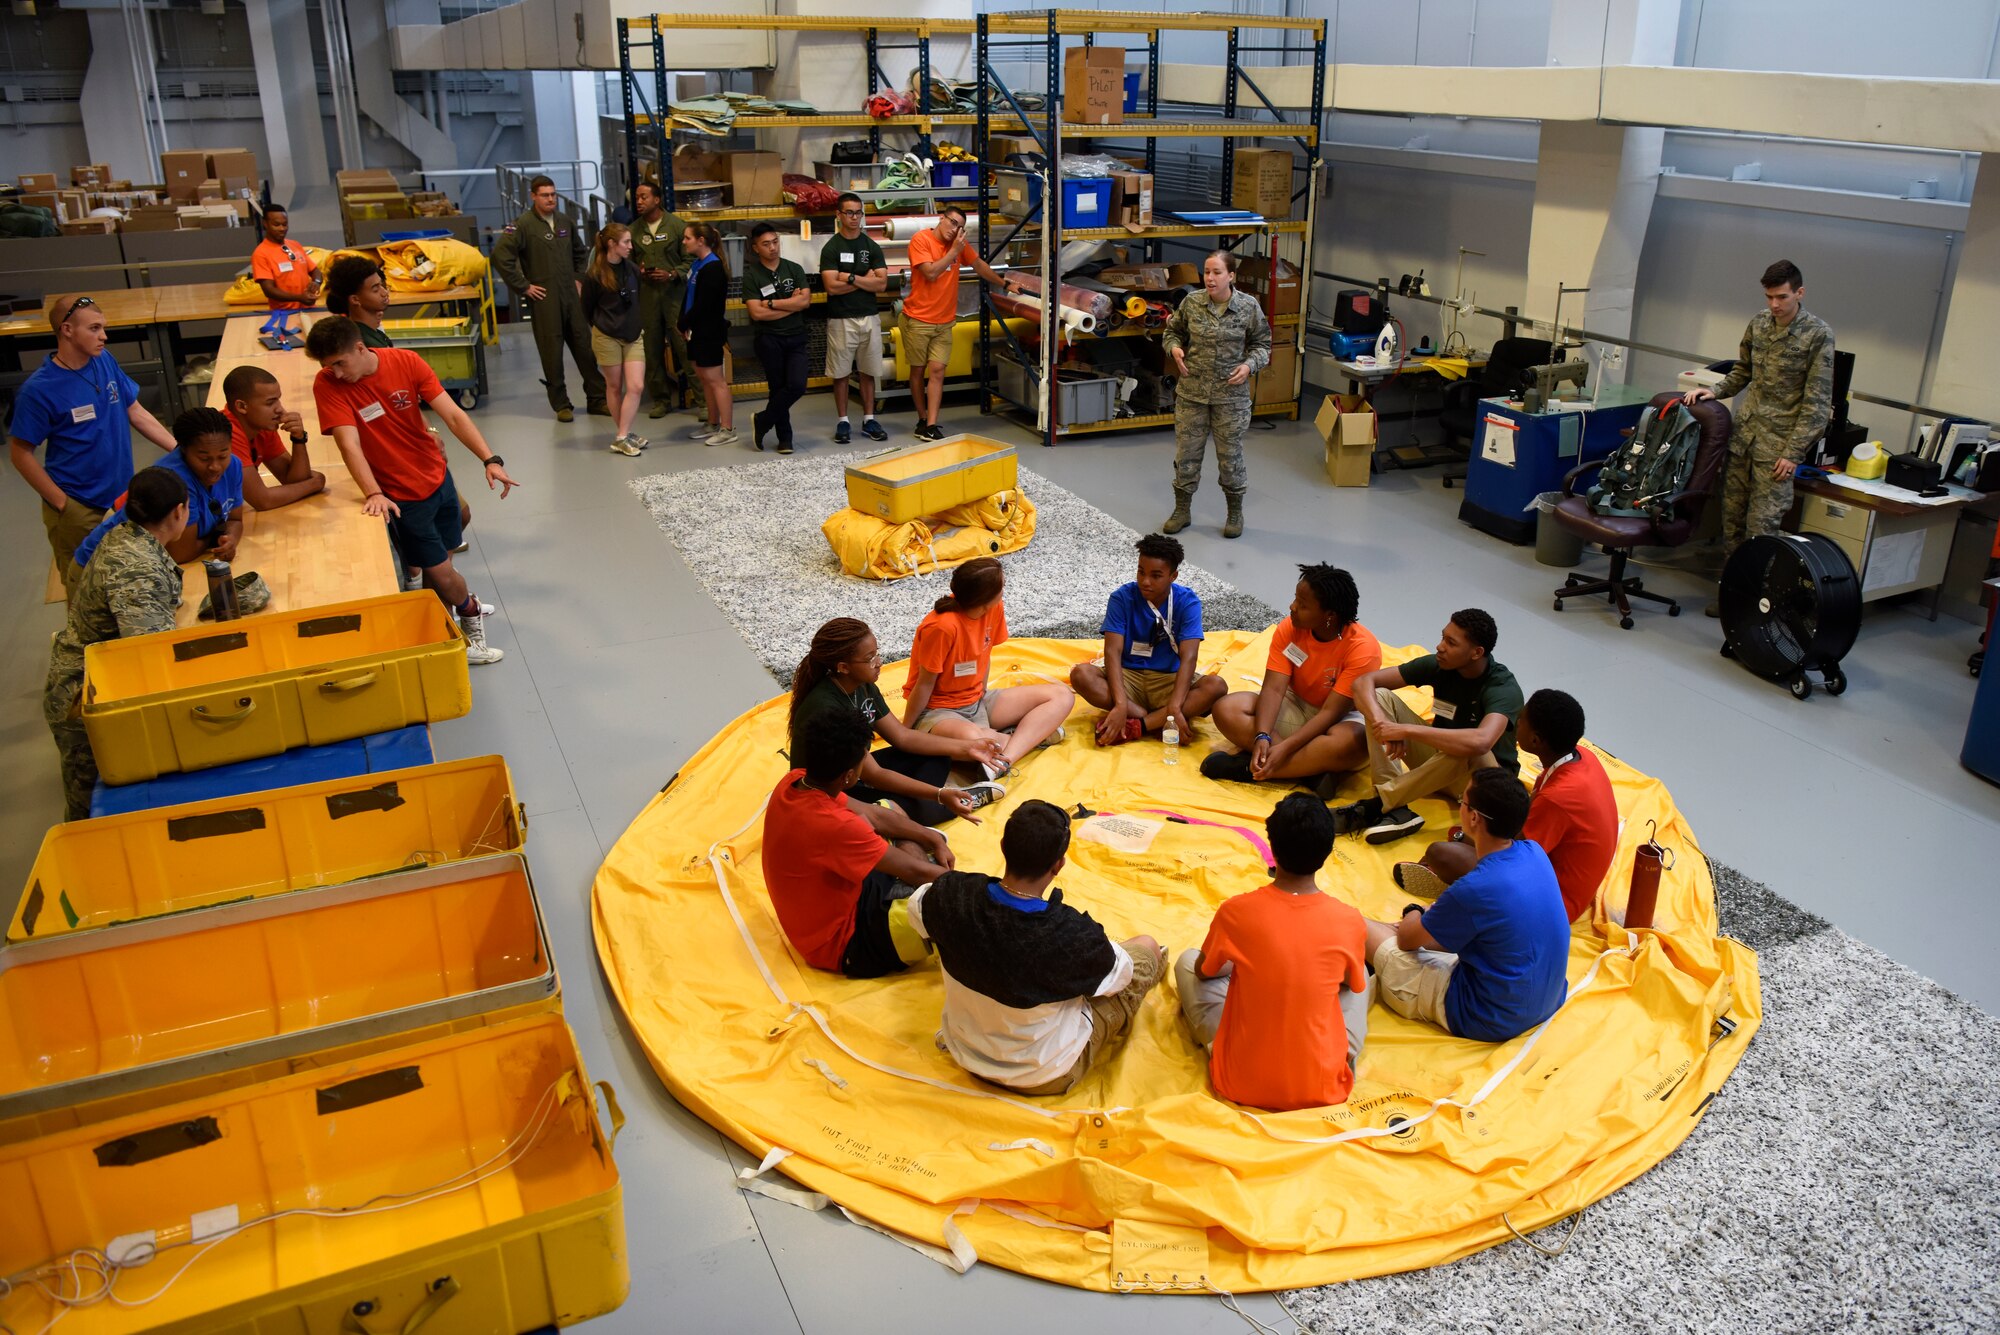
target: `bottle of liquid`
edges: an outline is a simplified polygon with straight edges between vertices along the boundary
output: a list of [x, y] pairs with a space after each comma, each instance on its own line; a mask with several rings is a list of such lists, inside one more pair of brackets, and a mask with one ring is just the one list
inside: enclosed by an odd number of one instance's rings
[[1177, 765], [1180, 740], [1178, 724], [1173, 715], [1167, 715], [1162, 732], [1163, 750], [1163, 763], [1169, 765]]
[[218, 559], [209, 559], [203, 563], [207, 578], [212, 618], [218, 622], [235, 619], [240, 615], [238, 593], [234, 583], [230, 563]]

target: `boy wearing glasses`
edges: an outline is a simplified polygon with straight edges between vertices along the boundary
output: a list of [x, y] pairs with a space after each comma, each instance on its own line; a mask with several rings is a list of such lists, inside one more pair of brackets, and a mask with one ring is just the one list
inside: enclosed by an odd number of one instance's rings
[[839, 197], [836, 232], [821, 249], [821, 278], [826, 297], [827, 375], [833, 379], [833, 395], [839, 418], [834, 437], [835, 444], [851, 442], [848, 408], [850, 374], [858, 376], [864, 420], [861, 429], [868, 438], [882, 442], [889, 436], [875, 418], [876, 385], [885, 373], [878, 296], [887, 286], [886, 258], [880, 246], [863, 232], [864, 204], [858, 195], [846, 192]]
[[[57, 297], [49, 303], [48, 318], [58, 346], [24, 382], [15, 400], [8, 439], [11, 462], [42, 500], [42, 518], [57, 569], [70, 576], [75, 550], [124, 491], [133, 471], [130, 434], [134, 429], [164, 451], [176, 445], [166, 428], [139, 401], [139, 388], [107, 352], [107, 321], [91, 296]], [[34, 453], [45, 444], [43, 460]]]
[[[225, 561], [233, 561], [242, 533], [245, 509], [242, 463], [233, 455], [231, 421], [221, 410], [204, 407], [186, 410], [174, 422], [174, 435], [179, 447], [163, 457], [157, 465], [175, 474], [185, 484], [188, 515], [185, 530], [164, 545], [169, 556], [180, 565], [208, 554]], [[72, 588], [105, 536], [125, 519], [126, 496], [120, 495], [113, 508], [76, 549], [69, 583]]]

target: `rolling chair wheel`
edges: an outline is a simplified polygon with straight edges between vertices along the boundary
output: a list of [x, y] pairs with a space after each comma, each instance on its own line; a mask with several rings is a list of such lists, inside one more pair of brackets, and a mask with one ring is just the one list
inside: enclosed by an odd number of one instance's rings
[[1628, 630], [1633, 628], [1634, 622], [1630, 616], [1622, 616], [1619, 623], [1621, 628]]
[[1563, 600], [1559, 598], [1554, 600], [1554, 610], [1560, 613], [1563, 609]]
[[1678, 617], [1682, 611], [1679, 603], [1669, 604], [1668, 613], [1670, 617]]

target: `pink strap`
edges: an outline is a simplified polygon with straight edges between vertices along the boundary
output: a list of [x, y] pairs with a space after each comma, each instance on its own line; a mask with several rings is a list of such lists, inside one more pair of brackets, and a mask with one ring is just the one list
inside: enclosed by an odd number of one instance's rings
[[1202, 819], [1163, 809], [1143, 809], [1148, 813], [1162, 816], [1192, 825], [1223, 829], [1239, 834], [1260, 852], [1267, 866], [1276, 864], [1270, 848], [1264, 837], [1251, 828]]

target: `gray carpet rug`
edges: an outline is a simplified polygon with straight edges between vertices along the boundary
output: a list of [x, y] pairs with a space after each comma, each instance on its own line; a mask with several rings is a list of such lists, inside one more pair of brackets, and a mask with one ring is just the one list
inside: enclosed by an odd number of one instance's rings
[[[1644, 1332], [2000, 1331], [2000, 1022], [1737, 872], [1712, 866], [1722, 931], [1758, 950], [1766, 1018], [1749, 1051], [1691, 1136], [1654, 1170], [1591, 1208], [1566, 1251], [1551, 1259], [1513, 1242], [1435, 1269], [1283, 1294], [1283, 1306], [1309, 1332]], [[845, 577], [818, 529], [825, 516], [845, 503], [840, 460], [788, 459], [639, 479], [632, 485], [709, 591], [780, 683], [787, 682], [814, 629], [830, 615], [859, 615], [875, 629], [887, 656], [904, 656], [917, 623], [949, 581], [945, 574], [887, 583]], [[1135, 534], [1073, 494], [1023, 469], [1020, 484], [1040, 509], [1037, 539], [1006, 561], [1010, 629], [1019, 636], [1094, 637], [1108, 590], [1133, 576]], [[1280, 613], [1191, 565], [1181, 574], [1202, 596], [1212, 628], [1263, 628]], [[1567, 1224], [1537, 1239], [1553, 1246]]]
[[[949, 570], [888, 582], [847, 576], [819, 528], [826, 517], [845, 506], [844, 469], [858, 454], [819, 460], [777, 459], [635, 479], [632, 486], [692, 569], [778, 681], [787, 686], [816, 629], [830, 617], [848, 615], [868, 622], [888, 659], [906, 658], [917, 624], [949, 587]], [[1001, 558], [1007, 574], [1005, 601], [1010, 634], [1025, 638], [1095, 638], [1099, 633], [1107, 595], [1136, 574], [1135, 533], [1072, 493], [1022, 468], [1018, 484], [1037, 508], [1037, 534], [1025, 548]], [[1210, 626], [1264, 628], [1282, 613], [1192, 564], [1183, 567], [1179, 578], [1201, 597]]]

